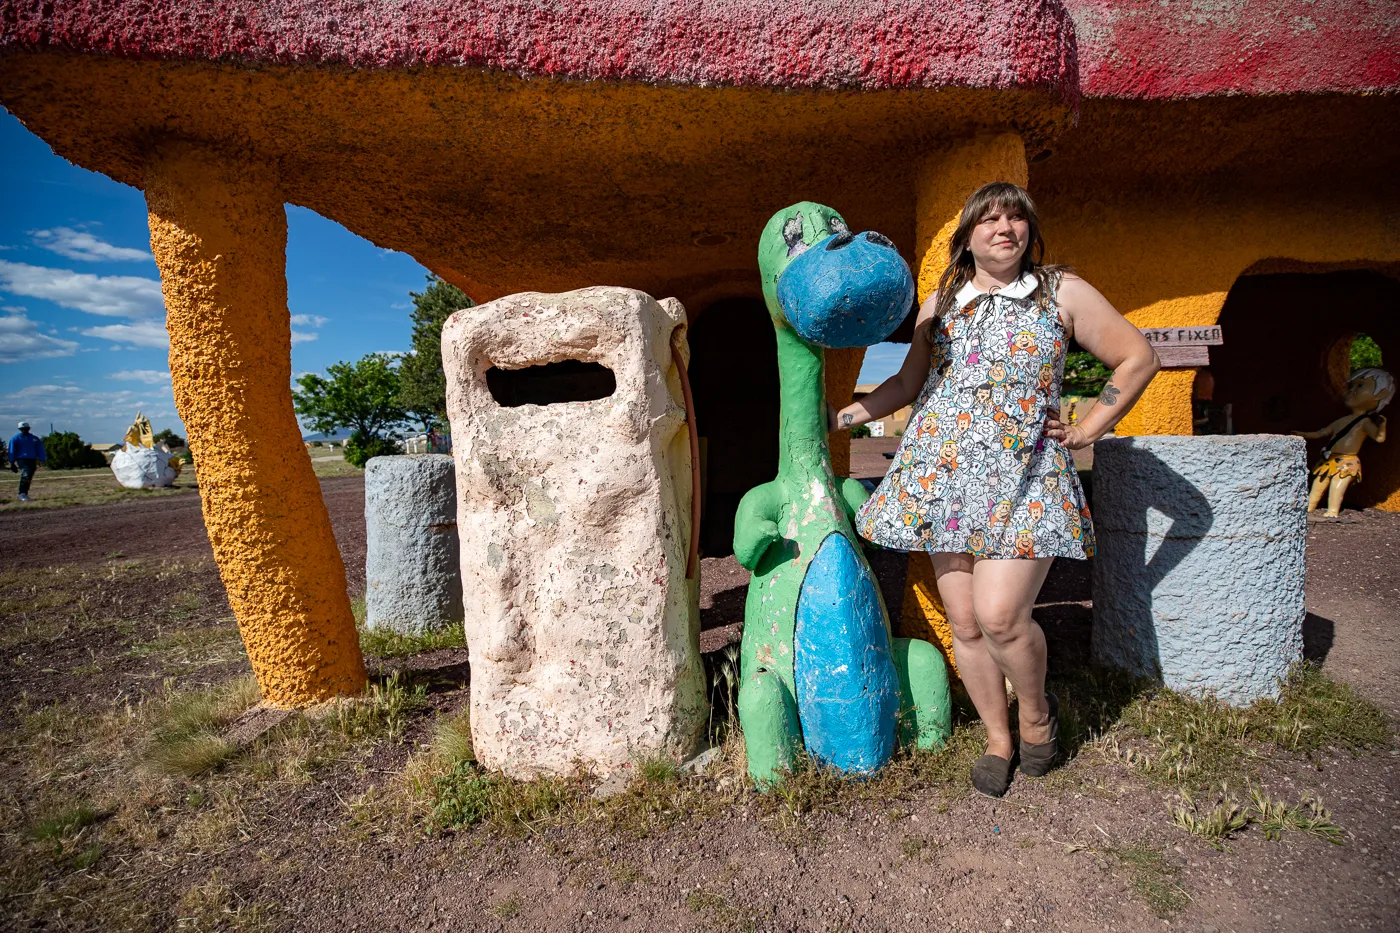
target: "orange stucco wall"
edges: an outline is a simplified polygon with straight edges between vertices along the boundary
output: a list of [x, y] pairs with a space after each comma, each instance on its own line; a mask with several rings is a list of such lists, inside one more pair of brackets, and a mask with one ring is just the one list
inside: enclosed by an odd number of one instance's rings
[[174, 396], [196, 461], [206, 531], [264, 699], [274, 704], [300, 706], [361, 690], [367, 681], [346, 589], [345, 571], [292, 406], [289, 317], [285, 276], [286, 221], [283, 201], [266, 169], [178, 146], [153, 159], [145, 178], [152, 249], [160, 268], [166, 308]]

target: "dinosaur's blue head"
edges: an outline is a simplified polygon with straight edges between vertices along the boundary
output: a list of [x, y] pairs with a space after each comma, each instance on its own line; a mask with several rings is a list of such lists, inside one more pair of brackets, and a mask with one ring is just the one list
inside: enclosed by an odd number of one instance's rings
[[778, 278], [776, 297], [788, 322], [806, 341], [827, 348], [866, 347], [883, 341], [895, 330], [913, 306], [915, 287], [909, 267], [890, 240], [875, 231], [852, 235], [843, 224], [831, 224], [835, 232], [805, 248], [788, 263]]

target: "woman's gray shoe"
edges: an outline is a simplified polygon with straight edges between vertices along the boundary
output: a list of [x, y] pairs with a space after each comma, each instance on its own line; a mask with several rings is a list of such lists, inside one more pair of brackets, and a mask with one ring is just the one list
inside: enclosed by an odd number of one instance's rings
[[1059, 705], [1057, 697], [1052, 693], [1047, 692], [1046, 697], [1049, 708], [1050, 741], [1040, 744], [1034, 744], [1021, 740], [1019, 747], [1019, 768], [1025, 774], [1032, 777], [1041, 777], [1048, 773], [1051, 769], [1058, 755], [1058, 719]]
[[1014, 769], [1012, 761], [988, 754], [980, 757], [973, 765], [971, 771], [971, 783], [978, 792], [986, 796], [997, 798], [1004, 796], [1011, 783]]

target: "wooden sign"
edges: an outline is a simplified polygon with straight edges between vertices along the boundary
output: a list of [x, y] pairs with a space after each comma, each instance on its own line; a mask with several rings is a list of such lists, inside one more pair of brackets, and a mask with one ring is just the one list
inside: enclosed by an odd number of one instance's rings
[[1180, 368], [1209, 366], [1208, 346], [1224, 344], [1221, 325], [1202, 326], [1161, 328], [1139, 328], [1155, 349], [1163, 368]]

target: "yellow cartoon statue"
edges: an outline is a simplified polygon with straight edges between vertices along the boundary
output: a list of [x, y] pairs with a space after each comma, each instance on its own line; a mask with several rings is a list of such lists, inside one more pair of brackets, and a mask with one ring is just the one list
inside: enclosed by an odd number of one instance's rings
[[1323, 429], [1311, 432], [1295, 431], [1294, 435], [1309, 439], [1327, 438], [1318, 466], [1313, 471], [1314, 478], [1309, 501], [1309, 512], [1317, 509], [1325, 492], [1330, 488], [1326, 517], [1337, 517], [1346, 491], [1353, 482], [1361, 482], [1359, 451], [1367, 438], [1374, 438], [1378, 444], [1386, 441], [1386, 418], [1378, 413], [1391, 401], [1395, 393], [1395, 380], [1388, 371], [1373, 367], [1359, 370], [1350, 376], [1343, 401], [1351, 410], [1351, 414], [1338, 419]]

